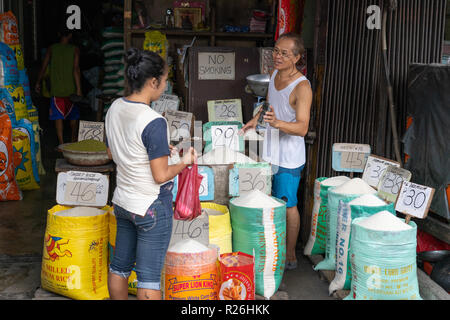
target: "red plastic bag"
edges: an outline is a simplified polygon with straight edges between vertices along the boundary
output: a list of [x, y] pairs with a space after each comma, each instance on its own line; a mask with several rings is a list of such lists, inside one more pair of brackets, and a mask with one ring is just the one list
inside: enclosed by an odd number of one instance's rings
[[178, 175], [178, 189], [176, 198], [175, 203], [174, 218], [178, 220], [192, 220], [201, 215], [201, 206], [199, 196], [199, 189], [203, 176], [198, 173], [198, 168], [197, 164], [193, 164], [191, 168], [187, 167]]

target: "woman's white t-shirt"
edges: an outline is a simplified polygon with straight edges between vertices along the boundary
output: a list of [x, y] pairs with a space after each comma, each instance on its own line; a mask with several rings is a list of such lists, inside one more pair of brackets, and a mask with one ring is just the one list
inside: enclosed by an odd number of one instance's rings
[[109, 146], [114, 161], [117, 167], [116, 184], [112, 202], [128, 211], [138, 215], [144, 216], [151, 205], [158, 197], [161, 185], [155, 182], [151, 170], [150, 161], [163, 156], [170, 156], [169, 143], [169, 133], [166, 119], [152, 109], [147, 104], [129, 101], [124, 98], [119, 98], [113, 102], [105, 117], [105, 126], [108, 148]]

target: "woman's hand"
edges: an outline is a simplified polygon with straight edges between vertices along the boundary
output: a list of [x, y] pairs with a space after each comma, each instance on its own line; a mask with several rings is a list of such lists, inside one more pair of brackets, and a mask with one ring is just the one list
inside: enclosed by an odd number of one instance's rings
[[183, 156], [182, 161], [184, 164], [189, 165], [190, 165], [197, 162], [198, 155], [196, 151], [193, 147], [190, 147], [187, 153]]
[[278, 128], [279, 122], [279, 121], [276, 117], [274, 110], [272, 106], [269, 106], [270, 110], [266, 112], [263, 119], [267, 123], [272, 127], [274, 128]]
[[169, 151], [170, 149], [171, 156], [176, 156], [174, 155], [178, 154], [178, 149], [174, 146], [170, 144], [169, 147]]

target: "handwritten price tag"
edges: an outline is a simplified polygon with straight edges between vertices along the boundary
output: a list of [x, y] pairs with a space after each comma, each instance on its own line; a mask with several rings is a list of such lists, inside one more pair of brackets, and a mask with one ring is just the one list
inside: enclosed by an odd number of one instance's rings
[[156, 101], [152, 102], [151, 105], [152, 109], [161, 114], [169, 110], [176, 111], [178, 110], [180, 101], [177, 95], [162, 94], [160, 98]]
[[164, 115], [167, 120], [170, 132], [170, 139], [173, 141], [177, 141], [184, 138], [191, 138], [191, 131], [193, 119], [193, 114], [188, 112], [174, 111], [169, 110], [164, 113]]
[[389, 165], [396, 167], [400, 167], [400, 163], [381, 157], [373, 155], [370, 155], [367, 160], [365, 168], [362, 177], [363, 180], [371, 186], [377, 188], [380, 180]]
[[243, 122], [242, 110], [242, 106], [241, 99], [231, 99], [227, 100], [214, 100], [208, 101], [208, 111], [209, 121], [236, 121]]
[[170, 242], [169, 247], [174, 244], [180, 241], [185, 241], [189, 239], [195, 240], [207, 246], [209, 245], [209, 217], [206, 213], [202, 213], [200, 216], [190, 221], [184, 221], [173, 219], [173, 223], [172, 234]]
[[404, 213], [404, 214], [416, 217], [422, 219], [426, 218], [435, 192], [435, 189], [417, 184], [405, 181], [402, 185], [395, 207], [395, 210]]
[[362, 144], [334, 143], [332, 151], [332, 164], [333, 170], [340, 172], [360, 172], [362, 173], [365, 167], [367, 159], [371, 152], [371, 148], [370, 145]]
[[81, 120], [79, 124], [78, 141], [88, 140], [92, 139], [93, 140], [102, 141], [103, 143], [104, 139], [104, 124], [103, 122], [99, 122], [83, 121]]
[[106, 205], [108, 197], [108, 189], [109, 185], [107, 176], [97, 173], [74, 171], [67, 172], [58, 173], [57, 184], [57, 203], [61, 205], [76, 206], [88, 206], [101, 207]]
[[233, 168], [230, 170], [229, 177], [229, 195], [232, 197], [240, 196], [244, 193], [254, 190], [259, 190], [267, 195], [271, 195], [272, 179], [272, 173], [270, 164], [266, 163], [258, 163], [256, 164], [235, 164]]
[[[199, 190], [199, 197], [200, 201], [210, 201], [214, 200], [214, 173], [213, 169], [207, 166], [198, 166], [198, 173], [203, 176]], [[178, 176], [176, 176], [174, 180], [174, 187], [172, 191], [173, 195], [173, 202], [175, 202], [178, 189]]]
[[398, 196], [403, 182], [406, 181], [410, 181], [412, 174], [407, 170], [389, 165], [386, 169], [380, 180], [378, 187], [378, 196], [383, 199], [389, 202], [395, 202]]

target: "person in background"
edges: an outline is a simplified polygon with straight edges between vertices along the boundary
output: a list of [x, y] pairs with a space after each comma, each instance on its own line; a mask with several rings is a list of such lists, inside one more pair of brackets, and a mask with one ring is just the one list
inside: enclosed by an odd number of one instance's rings
[[[270, 74], [270, 80], [267, 100], [270, 105], [270, 110], [265, 113], [266, 130], [263, 147], [263, 159], [272, 164], [273, 177], [272, 184], [272, 195], [286, 202], [287, 235], [286, 242], [286, 270], [297, 268], [296, 246], [300, 225], [300, 217], [297, 205], [297, 193], [300, 181], [301, 173], [306, 162], [304, 138], [308, 131], [312, 98], [312, 92], [310, 84], [306, 77], [297, 69], [305, 50], [301, 37], [294, 33], [287, 33], [280, 36], [275, 45], [273, 53], [274, 69]], [[256, 128], [260, 112], [242, 128], [241, 134], [252, 128]]]
[[59, 145], [64, 144], [63, 134], [64, 124], [64, 120], [70, 120], [71, 136], [71, 142], [77, 142], [77, 132], [80, 115], [79, 107], [71, 101], [69, 97], [75, 94], [82, 97], [81, 80], [81, 74], [79, 65], [80, 57], [80, 49], [71, 43], [73, 33], [66, 28], [63, 32], [59, 33], [59, 37], [60, 41], [49, 47], [45, 56], [42, 67], [38, 76], [35, 88], [36, 93], [41, 93], [41, 84], [47, 69], [49, 66], [50, 80], [50, 102], [49, 119], [55, 121], [55, 126]]
[[162, 270], [171, 236], [173, 215], [172, 198], [173, 178], [189, 165], [196, 161], [197, 155], [192, 146], [177, 164], [171, 164], [169, 139], [170, 135], [166, 119], [150, 107], [152, 101], [158, 100], [166, 88], [168, 75], [168, 66], [160, 56], [153, 52], [131, 48], [126, 55], [126, 77], [132, 94], [115, 100], [106, 114], [105, 123], [107, 142], [110, 154], [117, 167], [116, 187], [112, 201], [117, 222], [117, 232], [114, 256], [111, 262], [108, 280], [108, 286], [111, 299], [128, 299], [128, 278], [135, 264], [137, 279], [137, 299], [142, 300], [161, 300], [160, 282]]

